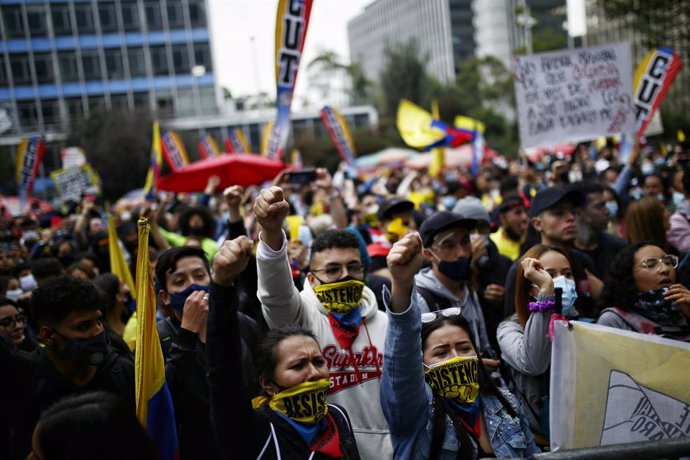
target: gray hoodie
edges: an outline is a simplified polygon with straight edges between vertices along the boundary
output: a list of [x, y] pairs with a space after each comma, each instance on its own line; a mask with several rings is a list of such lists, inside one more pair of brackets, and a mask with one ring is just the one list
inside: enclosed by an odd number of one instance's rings
[[[427, 267], [415, 276], [415, 286], [430, 290], [437, 296], [447, 298], [450, 302], [450, 307], [458, 307], [462, 309], [462, 314], [469, 322], [472, 329], [472, 333], [479, 348], [478, 352], [495, 356], [491, 347], [486, 330], [485, 322], [478, 298], [476, 293], [470, 291], [466, 284], [464, 288], [464, 293], [462, 299], [458, 299], [453, 293], [440, 282], [433, 272], [431, 267]], [[419, 292], [415, 291], [417, 296], [417, 300], [421, 313], [429, 312], [430, 309], [426, 302]]]

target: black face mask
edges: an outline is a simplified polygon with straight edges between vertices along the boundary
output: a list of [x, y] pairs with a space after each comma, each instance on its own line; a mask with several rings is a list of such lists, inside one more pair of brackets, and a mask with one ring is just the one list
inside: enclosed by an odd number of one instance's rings
[[438, 261], [438, 270], [447, 277], [455, 281], [468, 281], [471, 276], [471, 257], [464, 257], [452, 262], [442, 260]]
[[55, 332], [67, 341], [67, 347], [61, 353], [65, 358], [80, 366], [92, 365], [93, 366], [98, 366], [103, 363], [110, 350], [109, 340], [104, 331], [97, 335], [87, 339], [69, 339], [56, 331]]
[[201, 237], [207, 236], [204, 227], [190, 227], [189, 232], [190, 236]]

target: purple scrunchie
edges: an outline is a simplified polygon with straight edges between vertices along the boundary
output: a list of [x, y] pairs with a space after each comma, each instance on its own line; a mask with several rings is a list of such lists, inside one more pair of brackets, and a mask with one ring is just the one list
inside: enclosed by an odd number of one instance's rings
[[528, 304], [530, 312], [541, 312], [553, 310], [555, 307], [555, 301], [550, 300], [541, 301], [531, 302]]

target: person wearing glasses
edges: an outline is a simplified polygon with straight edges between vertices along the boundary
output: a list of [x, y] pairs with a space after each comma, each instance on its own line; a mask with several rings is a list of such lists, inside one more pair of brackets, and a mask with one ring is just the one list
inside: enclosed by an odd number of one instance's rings
[[301, 293], [294, 285], [287, 251], [287, 239], [282, 227], [289, 210], [282, 188], [274, 186], [260, 191], [254, 205], [255, 216], [262, 229], [256, 253], [258, 277], [258, 296], [261, 301], [264, 318], [271, 329], [292, 324], [314, 332], [330, 371], [329, 402], [344, 407], [350, 416], [355, 436], [362, 458], [392, 458], [393, 452], [387, 425], [379, 401], [379, 392], [387, 318], [385, 312], [379, 311], [374, 292], [364, 285], [365, 275], [357, 236], [346, 230], [329, 230], [316, 237], [311, 246], [308, 273]]
[[596, 322], [601, 325], [648, 334], [653, 334], [690, 343], [690, 290], [676, 281], [679, 257], [668, 253], [655, 243], [643, 242], [627, 246], [614, 261], [606, 279], [601, 304], [606, 307]]
[[539, 452], [517, 399], [507, 391], [497, 388], [479, 356], [473, 329], [460, 308], [454, 307], [421, 314], [415, 277], [424, 262], [422, 237], [415, 233], [406, 236], [392, 247], [387, 259], [392, 278], [392, 291], [384, 291], [384, 301], [388, 308], [389, 326], [386, 336], [384, 370], [381, 386], [381, 403], [391, 432], [396, 459], [433, 459], [526, 458]]
[[27, 336], [26, 329], [26, 316], [20, 312], [16, 303], [12, 300], [6, 297], [0, 297], [0, 334], [4, 335], [10, 338], [12, 342], [18, 349], [26, 351], [32, 351], [37, 347], [37, 343]]

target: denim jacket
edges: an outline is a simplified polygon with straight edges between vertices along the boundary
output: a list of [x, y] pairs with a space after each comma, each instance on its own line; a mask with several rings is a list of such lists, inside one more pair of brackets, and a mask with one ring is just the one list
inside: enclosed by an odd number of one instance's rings
[[[433, 427], [433, 392], [424, 380], [421, 341], [421, 317], [414, 292], [409, 309], [397, 315], [388, 310], [389, 321], [385, 345], [384, 367], [380, 390], [381, 404], [390, 429], [394, 448], [394, 459], [427, 459], [430, 453]], [[481, 405], [490, 441], [496, 457], [501, 458], [511, 457], [528, 458], [539, 451], [520, 406], [514, 396], [502, 390], [504, 396], [519, 415], [515, 418], [511, 417], [496, 397], [480, 390]], [[451, 419], [446, 416], [446, 433], [439, 459], [456, 460], [458, 443]], [[384, 304], [390, 305], [390, 292], [384, 288]], [[473, 444], [473, 450], [477, 459], [477, 446]]]

